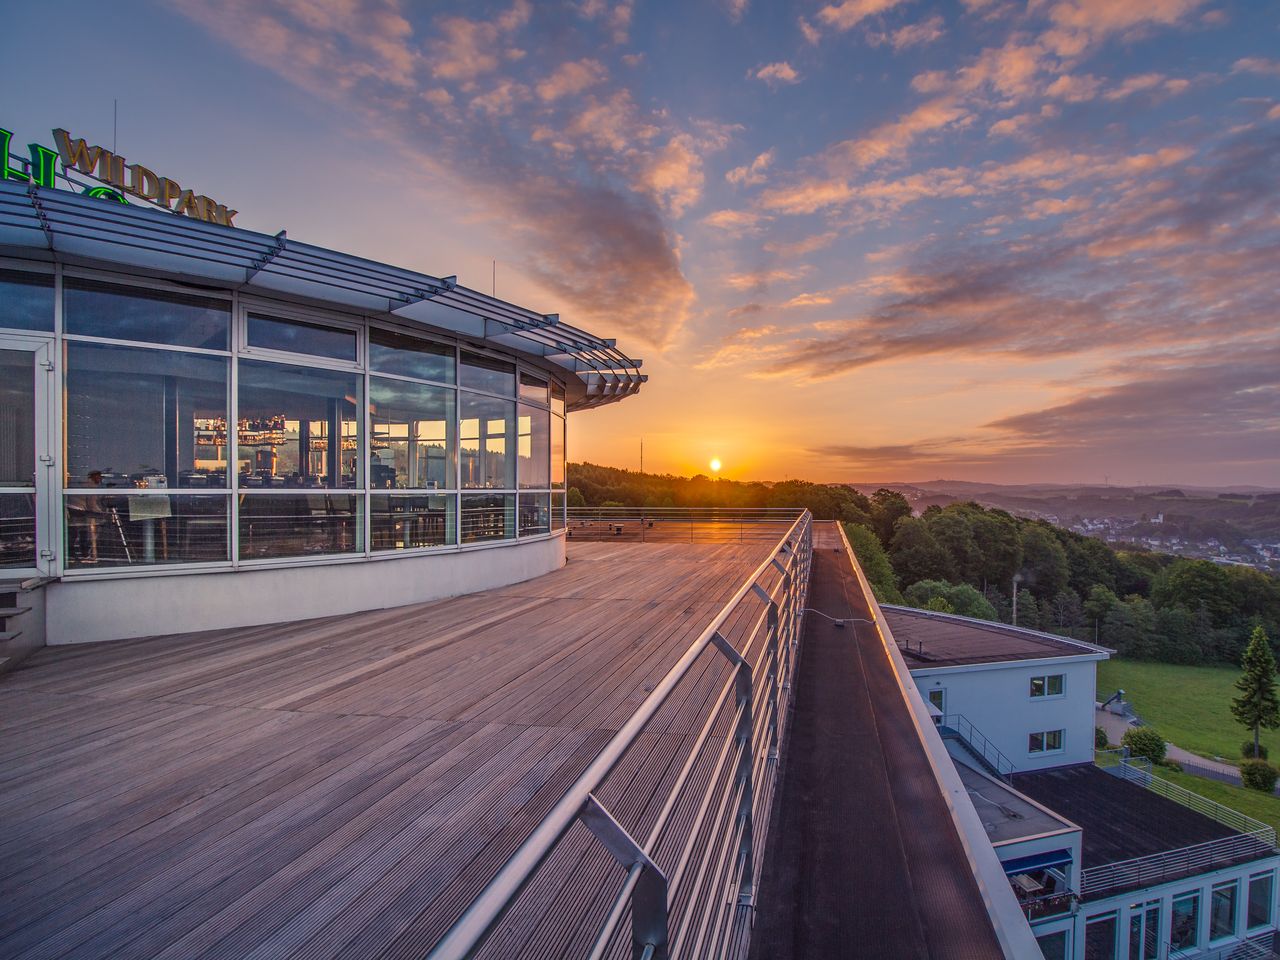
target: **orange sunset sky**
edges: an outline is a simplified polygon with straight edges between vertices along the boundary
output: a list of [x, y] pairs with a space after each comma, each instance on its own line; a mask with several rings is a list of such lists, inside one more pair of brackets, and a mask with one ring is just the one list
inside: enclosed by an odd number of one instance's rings
[[90, 4], [65, 3], [61, 17], [95, 16], [93, 30], [58, 31], [55, 57], [42, 4], [9, 9], [2, 48], [9, 77], [40, 78], [7, 100], [1, 123], [23, 144], [59, 125], [97, 142], [111, 142], [113, 99], [119, 99], [118, 150], [239, 208], [236, 224], [414, 268], [489, 291], [496, 259], [496, 294], [616, 339], [652, 378], [638, 397], [571, 419], [570, 458], [636, 468], [643, 436], [646, 469], [693, 474], [719, 456], [725, 476], [744, 479], [1062, 481], [1280, 485], [1280, 343], [1276, 319], [1280, 270], [1280, 7], [1250, 0], [844, 0], [840, 2], [581, 0], [447, 4], [385, 0], [173, 2], [103, 19]]

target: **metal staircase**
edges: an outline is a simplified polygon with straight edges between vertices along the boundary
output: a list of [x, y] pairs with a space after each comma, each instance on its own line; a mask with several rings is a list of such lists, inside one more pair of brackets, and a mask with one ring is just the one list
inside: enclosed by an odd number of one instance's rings
[[995, 745], [961, 714], [950, 714], [938, 718], [938, 730], [943, 739], [953, 741], [979, 764], [983, 770], [1006, 782], [1010, 782], [1015, 769], [1012, 763]]

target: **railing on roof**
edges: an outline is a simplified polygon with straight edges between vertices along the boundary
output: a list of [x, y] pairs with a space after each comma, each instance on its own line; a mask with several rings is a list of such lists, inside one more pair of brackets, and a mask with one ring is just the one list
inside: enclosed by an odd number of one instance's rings
[[573, 540], [613, 540], [712, 542], [759, 540], [776, 540], [780, 532], [791, 524], [799, 512], [796, 508], [668, 507], [574, 507], [567, 510], [567, 537]]
[[[787, 714], [812, 558], [811, 514], [805, 510], [787, 528], [767, 557], [747, 578], [613, 738], [431, 951], [432, 960], [457, 960], [482, 952], [491, 938], [494, 955], [508, 955], [498, 941], [502, 921], [576, 822], [584, 824], [625, 872], [611, 907], [582, 955], [644, 958], [745, 956], [754, 892], [759, 879], [776, 778], [779, 747]], [[711, 706], [698, 714], [702, 723], [672, 784], [663, 795], [657, 817], [644, 823], [643, 841], [635, 824], [626, 830], [595, 795], [676, 689], [707, 653], [729, 664], [718, 684], [700, 693]], [[664, 771], [640, 771], [635, 778], [664, 777]], [[705, 686], [709, 675], [704, 670], [694, 678]], [[746, 638], [736, 646], [727, 637], [741, 634]], [[625, 790], [614, 808], [625, 806]]]
[[1081, 873], [1081, 897], [1096, 897], [1112, 891], [1151, 885], [1215, 869], [1273, 853], [1277, 844], [1274, 828], [1154, 775], [1149, 767], [1134, 762], [1114, 751], [1101, 751], [1099, 766], [1114, 776], [1139, 785], [1237, 831], [1235, 835], [1186, 847], [1114, 863], [1084, 868]]
[[948, 714], [939, 718], [939, 731], [945, 739], [950, 735], [955, 737], [964, 745], [992, 772], [1006, 782], [1010, 782], [1015, 769], [1013, 763], [977, 728], [962, 714]]

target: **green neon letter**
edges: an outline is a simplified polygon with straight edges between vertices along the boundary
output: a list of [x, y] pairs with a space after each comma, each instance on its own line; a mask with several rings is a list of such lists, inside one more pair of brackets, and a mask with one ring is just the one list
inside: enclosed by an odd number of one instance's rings
[[30, 178], [22, 169], [13, 167], [10, 162], [9, 148], [12, 136], [11, 132], [0, 128], [0, 160], [3, 164], [3, 175], [0, 179], [29, 182]]
[[57, 152], [41, 145], [33, 143], [28, 145], [31, 158], [31, 170], [32, 180], [39, 186], [51, 188], [55, 186], [55, 163], [58, 157]]
[[127, 205], [128, 202], [121, 193], [109, 187], [100, 186], [86, 189], [83, 193], [84, 196], [108, 200], [112, 200]]

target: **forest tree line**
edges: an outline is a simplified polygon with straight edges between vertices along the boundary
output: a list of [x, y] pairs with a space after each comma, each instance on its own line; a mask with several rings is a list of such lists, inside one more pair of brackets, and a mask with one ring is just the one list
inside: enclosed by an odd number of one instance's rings
[[793, 481], [770, 484], [646, 474], [587, 464], [569, 464], [569, 506], [730, 507], [806, 507], [820, 520], [841, 520], [878, 600], [1009, 623], [1017, 590], [1017, 624], [1115, 647], [1121, 656], [1177, 663], [1238, 663], [1254, 626], [1261, 626], [1271, 638], [1280, 637], [1280, 578], [1249, 568], [1152, 552], [1141, 548], [1116, 549], [1097, 539], [970, 502], [928, 507], [918, 518], [902, 494], [883, 488], [869, 497], [849, 486]]

